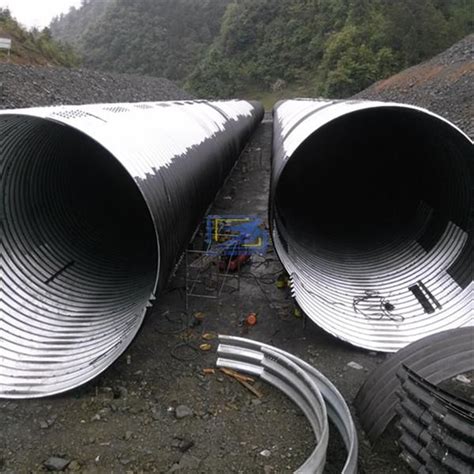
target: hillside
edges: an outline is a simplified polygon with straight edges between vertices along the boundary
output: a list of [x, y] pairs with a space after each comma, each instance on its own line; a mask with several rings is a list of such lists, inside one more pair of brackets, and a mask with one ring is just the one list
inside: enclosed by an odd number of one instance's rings
[[329, 0], [322, 2], [309, 2], [302, 0], [239, 0], [228, 7], [219, 36], [206, 56], [190, 78], [189, 86], [200, 95], [209, 96], [247, 95], [253, 91], [271, 92], [278, 98], [290, 95], [321, 96], [340, 98], [350, 96], [376, 81], [433, 56], [468, 34], [473, 28], [473, 12], [470, 1], [462, 0], [354, 0]]
[[139, 73], [183, 81], [193, 70], [220, 31], [221, 21], [227, 6], [232, 0], [136, 0], [132, 3], [128, 0], [85, 0], [80, 9], [73, 9], [67, 14], [55, 19], [51, 25], [51, 31], [55, 38], [72, 43], [84, 58], [84, 65], [92, 69], [107, 71]]
[[0, 109], [56, 105], [67, 105], [97, 103], [131, 102], [192, 99], [191, 95], [178, 88], [175, 84], [165, 79], [160, 78], [127, 74], [115, 74], [68, 68], [28, 66], [8, 64], [0, 64]]
[[331, 0], [319, 1], [297, 0], [134, 0], [84, 0], [83, 6], [55, 20], [50, 26], [56, 38], [72, 42], [81, 50], [86, 65], [94, 69], [151, 74], [177, 80], [201, 97], [225, 97], [234, 96], [263, 99], [267, 104], [282, 97], [309, 96], [347, 97], [386, 77], [429, 58], [473, 31], [473, 12], [471, 0]]
[[[12, 39], [12, 46], [11, 55], [9, 61], [15, 64], [34, 64], [39, 65], [76, 66], [80, 63], [79, 58], [70, 46], [60, 43], [52, 37], [49, 29], [27, 31], [13, 18], [9, 10], [0, 8], [0, 37]], [[0, 50], [0, 62], [6, 62], [8, 59], [6, 50]]]
[[426, 62], [403, 71], [385, 80], [379, 81], [353, 97], [357, 99], [377, 100], [403, 102], [424, 107], [449, 119], [474, 139], [474, 122], [472, 118], [474, 114], [474, 60], [473, 55], [474, 35], [469, 35], [445, 51]]

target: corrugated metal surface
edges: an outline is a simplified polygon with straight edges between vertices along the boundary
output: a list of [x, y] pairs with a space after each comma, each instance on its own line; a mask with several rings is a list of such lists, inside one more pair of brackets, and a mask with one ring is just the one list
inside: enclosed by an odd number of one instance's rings
[[1, 225], [0, 352], [0, 397], [17, 398], [42, 396], [65, 391], [88, 381], [109, 366], [126, 348], [136, 334], [159, 289], [165, 284], [174, 264], [233, 165], [249, 136], [263, 116], [262, 106], [244, 101], [212, 102], [169, 102], [89, 105], [2, 111], [0, 115]]
[[360, 389], [354, 402], [361, 424], [371, 441], [375, 442], [395, 416], [398, 401], [396, 393], [400, 388], [400, 383], [397, 377], [397, 373], [403, 364], [408, 366], [429, 382], [433, 384], [437, 384], [456, 375], [474, 369], [474, 328], [470, 327], [445, 331], [422, 339], [405, 347], [376, 368], [369, 376]]
[[473, 267], [474, 154], [472, 141], [456, 127], [440, 117], [417, 107], [399, 104], [356, 101], [332, 102], [301, 99], [282, 102], [274, 109], [274, 133], [270, 220], [275, 248], [285, 268], [290, 275], [293, 294], [305, 313], [317, 324], [330, 333], [355, 345], [377, 351], [393, 352], [420, 338], [448, 329], [472, 325]]
[[279, 389], [298, 405], [308, 420], [314, 432], [317, 444], [314, 450], [307, 460], [295, 472], [303, 474], [309, 474], [323, 472], [325, 464], [328, 441], [328, 426], [326, 413], [339, 431], [347, 450], [347, 456], [341, 472], [345, 474], [353, 474], [357, 473], [358, 443], [357, 435], [350, 411], [344, 399], [335, 386], [322, 374], [309, 364], [293, 355], [278, 348], [249, 339], [231, 336], [219, 335], [218, 359], [217, 366], [231, 368], [257, 376]]
[[400, 444], [402, 448], [401, 456], [415, 472], [424, 473], [430, 472], [435, 473], [445, 472], [463, 474], [473, 472], [474, 462], [474, 405], [466, 400], [462, 400], [443, 390], [429, 383], [415, 372], [405, 367], [399, 374], [401, 379], [400, 402], [398, 410], [401, 417], [399, 427], [401, 433]]

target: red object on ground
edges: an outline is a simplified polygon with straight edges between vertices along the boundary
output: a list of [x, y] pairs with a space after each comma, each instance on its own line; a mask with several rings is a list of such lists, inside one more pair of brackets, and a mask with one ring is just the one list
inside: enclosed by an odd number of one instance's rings
[[228, 259], [221, 260], [220, 264], [219, 262], [219, 267], [221, 271], [226, 271], [234, 272], [238, 270], [246, 263], [250, 260], [250, 255], [238, 255], [238, 256]]

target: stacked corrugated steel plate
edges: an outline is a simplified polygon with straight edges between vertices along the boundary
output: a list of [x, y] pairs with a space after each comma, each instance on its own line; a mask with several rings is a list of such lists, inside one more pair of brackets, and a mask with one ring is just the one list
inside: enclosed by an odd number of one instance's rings
[[405, 347], [390, 357], [371, 372], [357, 394], [354, 404], [357, 410], [360, 422], [370, 440], [375, 443], [395, 416], [398, 403], [397, 393], [400, 389], [400, 383], [397, 374], [403, 365], [408, 366], [428, 382], [436, 385], [457, 375], [474, 369], [474, 327], [444, 331], [417, 341]]
[[416, 340], [445, 330], [472, 325], [473, 270], [474, 160], [473, 143], [461, 130], [442, 118], [424, 109], [404, 104], [357, 101], [323, 101], [302, 99], [282, 102], [274, 109], [274, 132], [270, 222], [275, 248], [290, 277], [293, 294], [302, 309], [315, 323], [330, 333], [354, 345], [377, 351], [394, 352]]
[[402, 382], [402, 389], [399, 394], [400, 400], [398, 411], [401, 417], [399, 425], [402, 435], [399, 442], [402, 448], [401, 456], [411, 467], [415, 472], [424, 473], [439, 473], [450, 472], [462, 474], [472, 472], [474, 464], [474, 405], [468, 401], [458, 398], [428, 382], [417, 373], [405, 366], [399, 375]]
[[0, 112], [1, 230], [0, 344], [0, 397], [16, 398], [45, 396], [71, 389], [93, 378], [120, 356], [135, 336], [158, 291], [165, 283], [176, 261], [235, 162], [251, 133], [263, 117], [262, 106], [244, 101], [211, 102], [186, 101], [72, 106], [4, 111]]

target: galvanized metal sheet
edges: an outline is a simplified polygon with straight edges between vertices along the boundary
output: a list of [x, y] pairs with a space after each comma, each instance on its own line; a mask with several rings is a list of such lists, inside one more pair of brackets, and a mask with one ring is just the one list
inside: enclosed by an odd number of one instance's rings
[[0, 347], [0, 398], [30, 398], [54, 394], [79, 386], [103, 371], [121, 355], [135, 336], [154, 301], [158, 290], [163, 287], [175, 263], [236, 160], [250, 135], [264, 115], [260, 105], [242, 101], [213, 102], [186, 101], [146, 103], [103, 104], [0, 111], [1, 230]]
[[404, 366], [399, 373], [401, 381], [400, 400], [398, 411], [401, 416], [399, 427], [402, 435], [399, 443], [402, 448], [401, 456], [416, 472], [452, 472], [463, 474], [471, 471], [474, 464], [474, 405], [467, 400], [463, 400], [430, 383], [416, 372]]
[[362, 426], [372, 442], [376, 442], [396, 414], [396, 407], [398, 402], [397, 393], [400, 389], [400, 381], [396, 376], [402, 365], [406, 365], [432, 384], [437, 384], [460, 373], [468, 371], [474, 368], [474, 327], [469, 327], [444, 331], [417, 341], [400, 350], [371, 372], [359, 391], [354, 402]]
[[273, 385], [284, 393], [299, 406], [308, 420], [314, 432], [317, 444], [311, 455], [295, 472], [303, 474], [309, 474], [323, 472], [325, 464], [328, 441], [328, 430], [326, 413], [339, 431], [347, 450], [347, 457], [341, 473], [346, 474], [357, 473], [358, 442], [357, 435], [350, 411], [342, 396], [334, 385], [322, 374], [309, 364], [293, 355], [278, 348], [254, 340], [231, 336], [219, 335], [219, 341], [217, 366], [230, 368], [258, 376], [263, 380]]
[[[291, 279], [292, 293], [305, 313], [324, 330], [354, 345], [377, 351], [394, 352], [416, 340], [444, 330], [472, 325], [474, 284], [472, 266], [474, 198], [474, 153], [472, 141], [460, 130], [442, 118], [423, 109], [403, 104], [356, 101], [317, 101], [301, 99], [282, 102], [274, 110], [273, 168], [270, 204], [270, 221], [275, 249]], [[381, 202], [389, 201], [391, 192], [393, 201], [408, 194], [411, 206], [408, 210], [391, 202], [392, 208], [384, 216]], [[337, 231], [322, 227], [320, 215], [332, 218], [337, 224]], [[328, 190], [328, 196], [316, 194], [319, 188]], [[356, 176], [348, 175], [343, 166], [347, 166]], [[350, 191], [341, 187], [340, 182], [348, 183]], [[359, 201], [365, 205], [354, 209]]]

